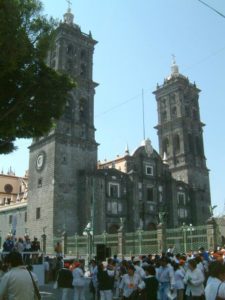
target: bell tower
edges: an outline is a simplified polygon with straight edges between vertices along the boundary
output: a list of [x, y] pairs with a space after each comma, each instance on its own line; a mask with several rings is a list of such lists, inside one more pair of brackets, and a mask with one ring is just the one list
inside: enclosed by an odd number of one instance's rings
[[41, 236], [44, 230], [47, 235], [49, 240], [53, 240], [53, 237], [61, 234], [65, 232], [69, 235], [83, 232], [83, 225], [88, 223], [89, 207], [81, 197], [79, 181], [80, 177], [83, 172], [91, 172], [96, 169], [97, 161], [97, 144], [95, 140], [94, 113], [94, 99], [95, 89], [97, 85], [92, 79], [94, 46], [98, 43], [92, 38], [91, 33], [87, 34], [83, 33], [78, 25], [74, 24], [74, 17], [69, 7], [68, 10], [64, 15], [64, 20], [56, 30], [54, 48], [48, 53], [47, 64], [57, 71], [63, 72], [71, 76], [76, 82], [76, 86], [69, 94], [63, 115], [56, 123], [54, 127], [47, 135], [33, 141], [30, 147], [29, 170], [28, 214], [28, 226], [31, 235]]
[[174, 58], [171, 70], [171, 75], [163, 81], [165, 82], [161, 86], [157, 85], [157, 89], [154, 93], [156, 97], [158, 112], [158, 125], [156, 126], [159, 142], [159, 149], [161, 157], [166, 160], [168, 164], [173, 177], [178, 181], [182, 181], [190, 185], [191, 191], [190, 195], [191, 199], [191, 203], [193, 210], [193, 223], [198, 224], [203, 224], [210, 215], [210, 208], [211, 202], [210, 198], [209, 171], [206, 165], [206, 158], [204, 153], [203, 132], [204, 125], [201, 121], [200, 117], [199, 102], [199, 95], [200, 91], [195, 84], [190, 82], [188, 78], [179, 73], [179, 69]]

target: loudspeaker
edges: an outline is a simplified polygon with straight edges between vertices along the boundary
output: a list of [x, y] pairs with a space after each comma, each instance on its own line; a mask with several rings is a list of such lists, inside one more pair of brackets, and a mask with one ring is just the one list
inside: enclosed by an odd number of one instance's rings
[[106, 248], [105, 244], [97, 244], [96, 247], [97, 260], [104, 261], [106, 260]]

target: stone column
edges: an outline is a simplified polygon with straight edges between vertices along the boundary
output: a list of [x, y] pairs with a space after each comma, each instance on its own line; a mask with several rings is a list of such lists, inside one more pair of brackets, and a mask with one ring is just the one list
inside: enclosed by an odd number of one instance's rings
[[212, 217], [209, 219], [208, 219], [206, 224], [207, 228], [207, 245], [208, 250], [212, 250], [216, 249], [217, 245], [217, 232], [216, 227], [217, 227], [215, 219]]
[[62, 253], [64, 257], [67, 253], [67, 234], [68, 233], [64, 232], [62, 234]]
[[158, 250], [158, 254], [162, 254], [161, 253], [166, 251], [166, 231], [165, 224], [161, 223], [159, 225], [158, 223], [157, 230], [157, 238]]

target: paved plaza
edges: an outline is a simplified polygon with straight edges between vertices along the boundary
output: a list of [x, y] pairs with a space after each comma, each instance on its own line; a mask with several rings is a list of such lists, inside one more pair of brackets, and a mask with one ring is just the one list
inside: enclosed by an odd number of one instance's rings
[[[62, 293], [61, 289], [58, 288], [56, 289], [53, 288], [54, 283], [53, 282], [40, 286], [40, 290], [42, 297], [43, 300], [47, 299], [50, 300], [56, 299], [59, 300], [61, 299], [61, 295]], [[87, 280], [87, 282], [85, 294], [85, 300], [92, 300], [92, 297], [90, 293], [89, 294], [88, 282]], [[69, 295], [68, 300], [73, 300], [73, 289], [71, 289], [71, 291]]]

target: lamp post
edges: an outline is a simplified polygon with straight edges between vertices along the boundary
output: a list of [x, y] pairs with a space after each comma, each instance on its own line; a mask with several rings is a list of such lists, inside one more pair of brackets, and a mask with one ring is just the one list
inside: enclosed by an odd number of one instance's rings
[[193, 250], [192, 247], [193, 245], [192, 232], [195, 230], [192, 224], [190, 224], [187, 229], [188, 232], [190, 232], [190, 238], [191, 250]]
[[184, 223], [183, 222], [182, 229], [183, 233], [184, 247], [184, 251], [186, 254], [187, 248], [187, 234], [190, 233], [190, 240], [191, 250], [193, 250], [192, 247], [193, 245], [192, 232], [195, 230], [192, 224], [187, 225]]
[[83, 234], [84, 235], [88, 236], [87, 237], [87, 250], [88, 262], [89, 262], [92, 255], [92, 244], [91, 239], [92, 241], [92, 236], [93, 232], [91, 227], [91, 223], [89, 222], [85, 228]]
[[185, 221], [182, 226], [183, 237], [184, 247], [184, 251], [186, 254], [187, 246], [187, 224], [186, 226]]

